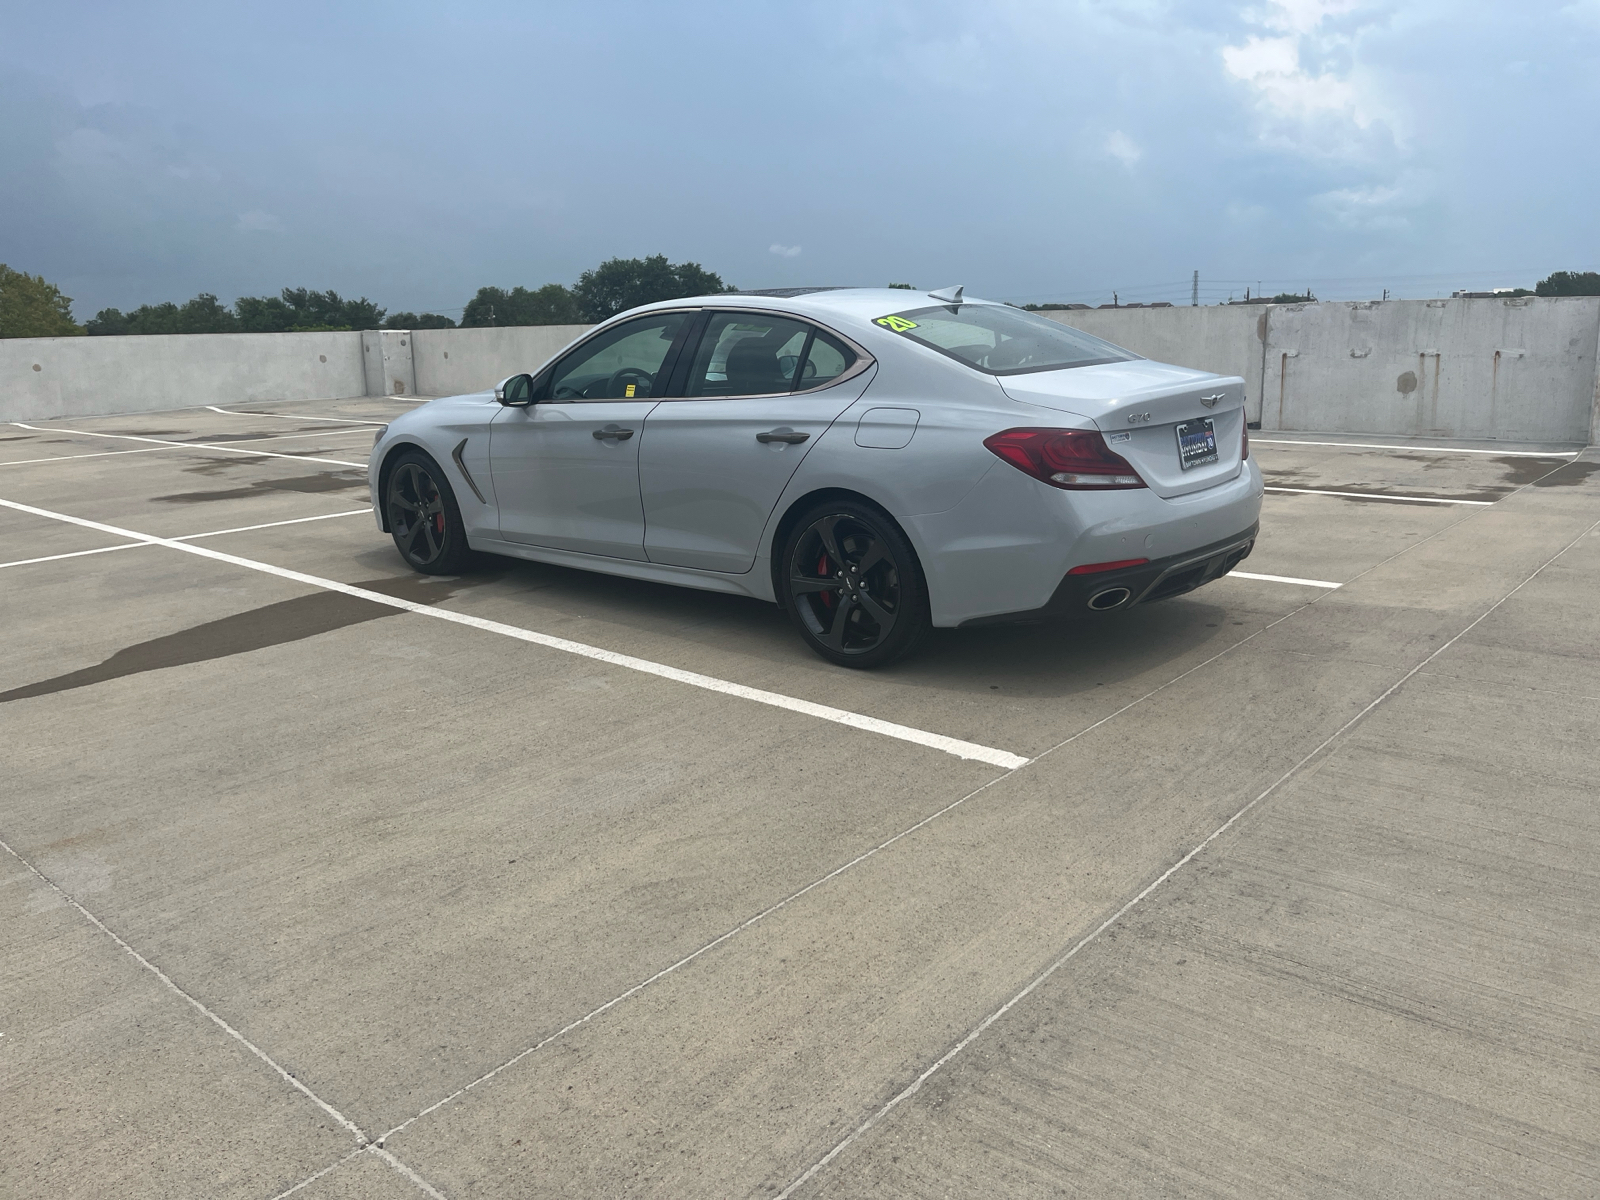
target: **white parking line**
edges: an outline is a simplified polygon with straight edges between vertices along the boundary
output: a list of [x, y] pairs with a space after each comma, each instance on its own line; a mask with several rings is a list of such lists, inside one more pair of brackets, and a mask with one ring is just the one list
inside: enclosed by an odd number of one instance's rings
[[1245, 572], [1236, 570], [1229, 572], [1230, 576], [1243, 579], [1314, 587], [1328, 589], [1337, 589], [1343, 586], [1339, 583], [1328, 581]]
[[1031, 761], [1019, 755], [801, 699], [754, 688], [566, 639], [398, 598], [348, 584], [201, 547], [177, 539], [165, 538], [2, 499], [0, 506], [126, 538], [164, 546], [309, 585], [366, 599], [383, 605], [493, 633], [711, 691], [764, 704], [933, 749], [958, 757], [1012, 770]]
[[[266, 435], [250, 438], [229, 438], [228, 445], [246, 445], [261, 441], [294, 440], [312, 438], [334, 439], [358, 435], [365, 436], [370, 433], [370, 427], [354, 427], [340, 430], [325, 430], [290, 434]], [[194, 443], [181, 443], [187, 446]]]
[[10, 422], [14, 426], [38, 432], [67, 433], [75, 435], [145, 442], [166, 448], [200, 449], [248, 455], [274, 457], [310, 462], [318, 462], [363, 469], [367, 467], [367, 462], [355, 462], [303, 455], [281, 454], [268, 451], [243, 449], [233, 446], [211, 443], [183, 442], [133, 435], [120, 435], [58, 428], [44, 429], [19, 422]]
[[186, 541], [270, 528], [332, 519], [351, 516], [371, 514], [371, 507], [313, 516], [232, 528], [176, 537], [173, 541]]
[[1475, 454], [1499, 456], [1546, 458], [1559, 457], [1576, 457], [1581, 451], [1550, 451], [1546, 452], [1450, 447], [1310, 441], [1291, 439], [1268, 439], [1251, 436], [1250, 441], [1252, 446], [1259, 444], [1374, 449], [1387, 450], [1410, 450], [1433, 453], [1444, 453]]
[[92, 549], [0, 563], [0, 569], [49, 562], [146, 546], [147, 542], [135, 541]]
[[359, 425], [380, 426], [385, 422], [354, 418], [338, 418], [314, 416], [298, 414], [288, 414], [253, 412], [240, 412], [207, 405], [206, 409], [220, 414], [253, 417], [268, 417], [287, 420], [307, 420]]
[[135, 449], [54, 456], [24, 460], [14, 460], [0, 463], [0, 467], [64, 461], [68, 460], [123, 455], [149, 453], [168, 448], [163, 446], [154, 446]]
[[[370, 514], [373, 510], [366, 508], [329, 514], [286, 520], [180, 536], [171, 540], [185, 541], [336, 518], [349, 516]], [[148, 546], [156, 543], [145, 541], [133, 541], [93, 549], [1, 563], [0, 569], [54, 561]]]
[[1319, 489], [1268, 486], [1263, 489], [1268, 492], [1281, 493], [1321, 495], [1387, 502], [1479, 506], [1490, 506], [1496, 502], [1445, 498], [1393, 495]]

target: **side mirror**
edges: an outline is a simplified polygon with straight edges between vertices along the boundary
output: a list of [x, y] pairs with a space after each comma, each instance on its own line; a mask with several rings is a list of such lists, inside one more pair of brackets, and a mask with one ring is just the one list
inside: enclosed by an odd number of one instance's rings
[[505, 407], [525, 407], [531, 403], [533, 392], [533, 379], [529, 374], [524, 373], [509, 377], [498, 384], [494, 390], [495, 399]]

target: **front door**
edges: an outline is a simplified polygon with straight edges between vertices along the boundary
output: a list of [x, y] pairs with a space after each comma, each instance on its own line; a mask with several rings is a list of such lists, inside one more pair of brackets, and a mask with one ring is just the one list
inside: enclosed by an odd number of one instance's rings
[[644, 560], [644, 513], [639, 492], [638, 463], [645, 418], [658, 401], [672, 367], [674, 349], [694, 315], [690, 310], [655, 314], [617, 325], [576, 348], [541, 377], [531, 406], [506, 408], [491, 425], [490, 456], [501, 536], [508, 541], [619, 558]]
[[733, 573], [750, 571], [763, 529], [780, 495], [807, 452], [832, 422], [860, 396], [869, 377], [855, 370], [856, 353], [837, 338], [793, 318], [748, 312], [711, 313], [680, 396], [665, 399], [647, 416], [640, 454], [640, 483], [645, 513], [645, 551], [651, 562]]

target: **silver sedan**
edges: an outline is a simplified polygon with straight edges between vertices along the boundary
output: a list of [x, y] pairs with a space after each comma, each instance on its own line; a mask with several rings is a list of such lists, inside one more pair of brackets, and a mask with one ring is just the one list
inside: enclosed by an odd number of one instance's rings
[[493, 392], [434, 400], [390, 423], [375, 442], [368, 471], [377, 520], [416, 571], [457, 574], [478, 551], [759, 598], [782, 605], [811, 649], [841, 666], [877, 667], [912, 651], [929, 629], [1024, 619], [1088, 617], [1178, 595], [1224, 575], [1251, 551], [1258, 526], [1263, 480], [1249, 453], [1242, 380], [1149, 361], [1082, 332], [1004, 304], [965, 299], [960, 288], [920, 295], [902, 290], [824, 288], [709, 296], [635, 308], [595, 328], [535, 371], [506, 378]]

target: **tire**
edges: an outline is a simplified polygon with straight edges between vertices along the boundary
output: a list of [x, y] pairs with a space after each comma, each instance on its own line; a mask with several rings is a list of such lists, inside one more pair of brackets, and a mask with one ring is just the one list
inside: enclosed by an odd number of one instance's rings
[[418, 572], [435, 575], [459, 574], [471, 562], [473, 554], [466, 540], [465, 528], [456, 499], [446, 476], [433, 459], [421, 451], [411, 450], [402, 453], [389, 469], [384, 496], [385, 513], [396, 547], [407, 564]]
[[927, 589], [922, 569], [907, 539], [886, 512], [862, 501], [838, 500], [816, 504], [801, 515], [784, 541], [775, 584], [781, 602], [809, 647], [826, 660], [845, 667], [870, 669], [884, 666], [916, 650], [931, 626]]

